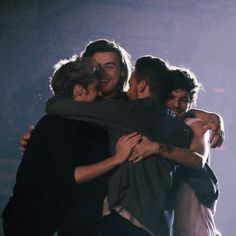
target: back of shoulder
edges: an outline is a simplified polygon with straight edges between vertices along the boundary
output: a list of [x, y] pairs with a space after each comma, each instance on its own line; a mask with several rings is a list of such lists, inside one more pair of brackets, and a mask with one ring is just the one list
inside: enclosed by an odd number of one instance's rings
[[168, 135], [172, 137], [174, 143], [173, 144], [179, 147], [180, 147], [184, 148], [189, 147], [191, 140], [192, 136], [192, 132], [189, 126], [185, 124], [185, 122], [181, 119], [178, 117], [167, 114], [168, 115], [164, 116], [164, 123], [163, 121], [164, 127], [163, 127], [166, 131], [166, 135]]
[[48, 114], [44, 116], [40, 119], [35, 127], [36, 130], [39, 127], [47, 126], [49, 128], [52, 126], [56, 125], [57, 123], [61, 123], [66, 121], [66, 119], [62, 117], [57, 115], [52, 115]]
[[45, 116], [41, 118], [38, 122], [35, 127], [32, 135], [49, 135], [51, 134], [55, 136], [57, 132], [64, 132], [62, 131], [69, 128], [67, 127], [70, 127], [73, 120], [69, 119], [56, 115], [45, 115]]
[[34, 130], [39, 132], [42, 131], [50, 134], [51, 132], [54, 137], [56, 133], [60, 134], [64, 132], [64, 134], [67, 133], [73, 134], [79, 131], [79, 133], [89, 133], [87, 134], [94, 133], [105, 133], [106, 136], [108, 131], [104, 128], [90, 122], [71, 119], [56, 115], [45, 115], [37, 124]]

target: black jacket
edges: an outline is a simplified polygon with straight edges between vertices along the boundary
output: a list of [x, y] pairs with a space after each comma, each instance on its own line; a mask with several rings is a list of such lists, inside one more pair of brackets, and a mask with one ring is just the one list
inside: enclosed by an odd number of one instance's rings
[[[138, 131], [152, 140], [181, 147], [189, 147], [191, 134], [189, 127], [185, 125], [183, 121], [169, 114], [159, 101], [151, 97], [133, 101], [125, 100], [113, 100], [100, 102], [84, 103], [78, 103], [69, 98], [60, 96], [56, 96], [48, 101], [46, 112], [53, 114], [58, 114], [75, 119], [89, 121], [106, 126], [109, 130], [111, 150], [114, 152], [115, 143], [122, 134], [134, 131]], [[159, 156], [153, 156], [137, 164], [133, 164], [127, 162], [118, 167], [112, 176], [109, 181], [108, 200], [108, 204], [111, 209], [117, 206], [123, 207], [145, 226], [157, 235], [168, 235], [168, 229], [165, 222], [164, 211], [164, 204], [166, 195], [170, 188], [172, 183], [171, 175], [176, 164]]]
[[4, 221], [8, 222], [12, 225], [23, 227], [27, 229], [42, 228], [49, 229], [55, 231], [64, 225], [74, 206], [76, 206], [76, 223], [87, 221], [93, 222], [101, 218], [103, 200], [107, 193], [107, 177], [106, 175], [89, 182], [77, 185], [74, 179], [74, 170], [77, 165], [88, 165], [102, 160], [110, 156], [107, 131], [102, 128], [87, 122], [73, 120], [54, 115], [46, 115], [37, 124], [33, 132], [17, 172], [16, 183], [14, 187], [13, 194], [6, 207], [3, 214]]

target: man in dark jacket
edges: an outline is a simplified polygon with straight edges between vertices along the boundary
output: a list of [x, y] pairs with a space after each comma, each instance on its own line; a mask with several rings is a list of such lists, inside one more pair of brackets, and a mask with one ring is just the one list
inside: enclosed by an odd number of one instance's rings
[[[12, 195], [3, 213], [3, 218], [4, 232], [6, 236], [43, 236], [52, 235], [57, 231], [67, 228], [68, 221], [75, 221], [74, 228], [69, 228], [66, 232], [70, 235], [86, 235], [91, 236], [98, 235], [98, 229], [100, 226], [102, 206], [103, 200], [107, 193], [107, 176], [104, 174], [120, 164], [127, 159], [132, 147], [137, 143], [140, 138], [138, 134], [133, 134], [125, 136], [118, 141], [117, 146], [117, 152], [111, 157], [109, 152], [107, 131], [103, 128], [84, 121], [77, 121], [69, 119], [56, 115], [46, 115], [39, 121], [34, 130], [28, 144], [17, 172], [16, 181]], [[58, 64], [51, 81], [51, 86], [55, 94], [70, 97], [77, 102], [86, 101], [93, 101], [97, 96], [97, 79], [100, 68], [96, 62], [91, 59], [86, 59], [74, 58], [69, 61]], [[76, 211], [72, 211], [74, 206], [76, 206]]]
[[[49, 100], [47, 108], [47, 112], [53, 114], [59, 114], [81, 120], [85, 120], [109, 127], [111, 149], [114, 151], [114, 144], [121, 134], [134, 131], [137, 131], [151, 139], [162, 143], [171, 144], [180, 147], [188, 147], [190, 141], [191, 133], [188, 127], [180, 120], [169, 113], [161, 102], [162, 90], [162, 82], [168, 80], [168, 66], [164, 61], [158, 58], [148, 56], [139, 59], [136, 63], [135, 68], [130, 80], [130, 88], [128, 92], [129, 100], [113, 100], [101, 102], [85, 103], [77, 103], [69, 99], [62, 96], [57, 96]], [[106, 217], [103, 235], [145, 235], [149, 234], [165, 236], [169, 234], [169, 230], [167, 224], [164, 213], [165, 198], [172, 184], [171, 176], [175, 166], [175, 163], [162, 158], [161, 155], [154, 155], [140, 163], [136, 164], [125, 162], [114, 172], [109, 181], [108, 196], [107, 200], [109, 210], [112, 212]], [[168, 144], [163, 148], [168, 150]]]
[[[125, 82], [129, 76], [130, 68], [130, 63], [129, 54], [122, 48], [114, 42], [106, 40], [95, 40], [97, 41], [90, 42], [85, 49], [81, 54], [81, 56], [86, 57], [91, 57], [97, 61], [100, 65], [102, 70], [102, 84], [101, 88], [103, 97], [104, 100], [113, 99], [121, 99], [125, 98], [125, 94], [123, 93], [123, 89]], [[118, 125], [118, 130], [122, 130], [126, 132], [133, 129], [127, 129], [127, 124], [125, 124], [126, 128], [120, 125], [120, 121], [116, 125], [116, 119], [112, 119], [114, 120], [112, 127]], [[24, 146], [25, 142], [29, 136], [28, 132], [21, 140], [22, 147]], [[119, 111], [119, 113], [116, 113], [116, 118], [120, 117], [123, 113]], [[103, 114], [108, 113], [107, 108], [104, 108]], [[218, 145], [222, 139], [218, 139]], [[66, 235], [64, 230], [62, 235]], [[66, 227], [71, 229], [71, 226]]]

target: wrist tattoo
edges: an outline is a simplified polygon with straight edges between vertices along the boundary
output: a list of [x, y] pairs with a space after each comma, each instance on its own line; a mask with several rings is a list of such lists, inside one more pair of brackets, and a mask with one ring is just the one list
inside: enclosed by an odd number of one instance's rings
[[165, 152], [167, 152], [169, 154], [175, 149], [174, 146], [166, 144], [160, 144], [159, 153], [161, 155]]

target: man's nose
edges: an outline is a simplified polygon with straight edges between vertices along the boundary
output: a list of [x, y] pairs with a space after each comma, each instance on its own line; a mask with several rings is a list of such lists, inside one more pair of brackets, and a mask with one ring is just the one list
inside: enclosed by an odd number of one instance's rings
[[101, 69], [99, 75], [99, 79], [104, 79], [102, 78], [106, 77], [107, 74], [106, 73], [104, 69]]
[[174, 105], [175, 108], [179, 108], [180, 106], [180, 104], [178, 100], [175, 100]]
[[106, 75], [107, 73], [106, 74], [106, 69], [103, 67], [101, 67], [101, 73], [100, 71], [101, 75]]

